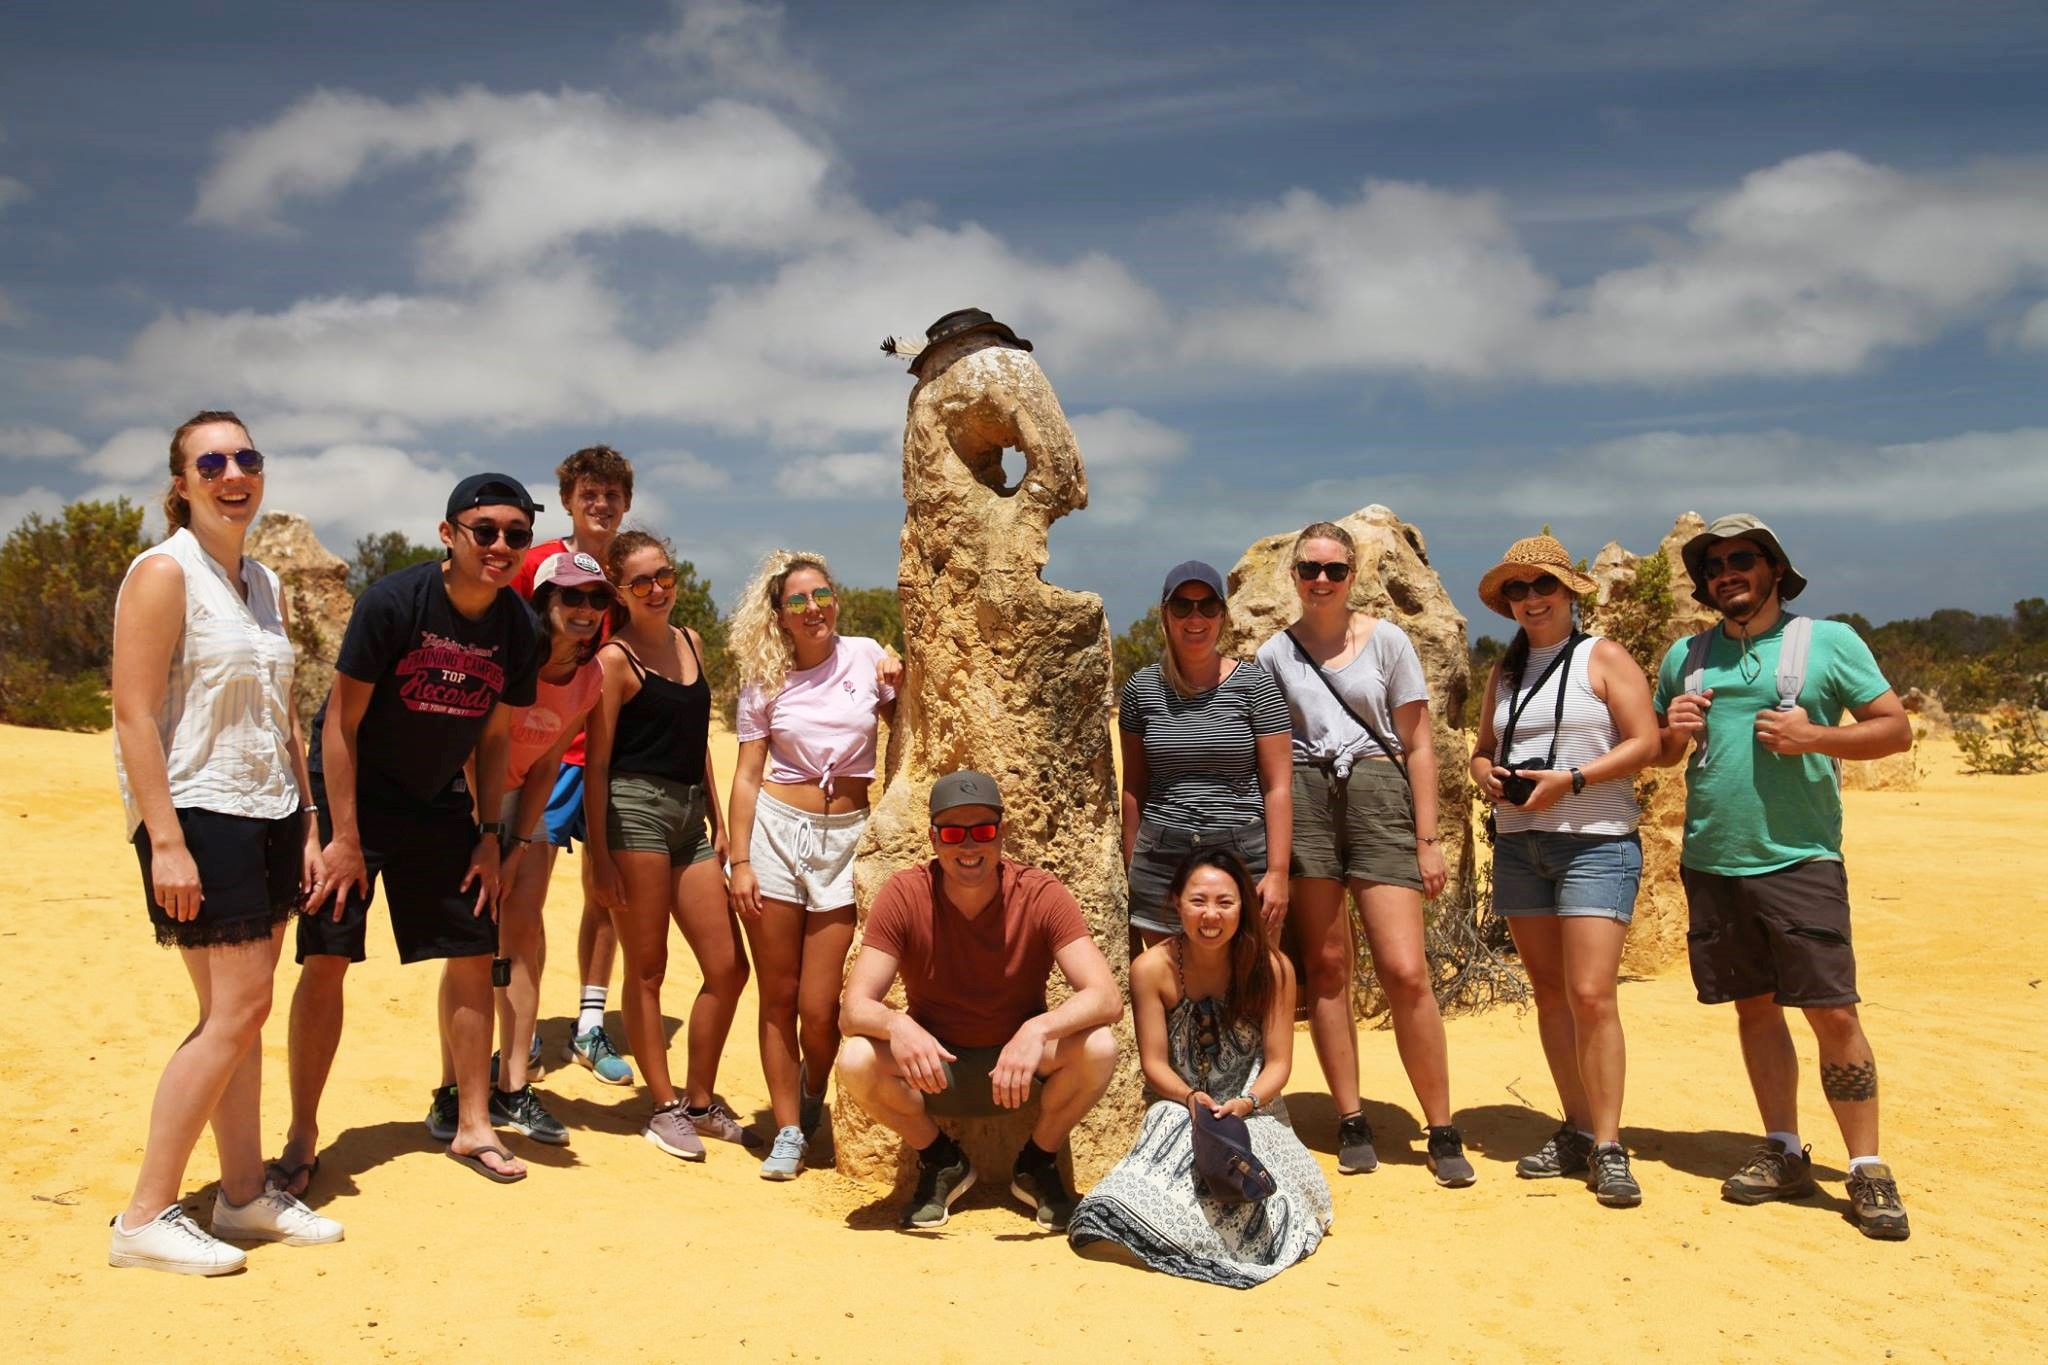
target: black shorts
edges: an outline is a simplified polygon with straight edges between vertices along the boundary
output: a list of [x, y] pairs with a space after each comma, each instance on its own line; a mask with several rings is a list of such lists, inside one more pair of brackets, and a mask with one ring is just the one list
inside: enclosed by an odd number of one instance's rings
[[[948, 1084], [940, 1093], [923, 1095], [927, 1114], [948, 1117], [986, 1117], [1004, 1112], [993, 1095], [992, 1071], [1003, 1051], [1003, 1045], [969, 1048], [941, 1042], [941, 1046], [957, 1058], [953, 1063], [940, 1062]], [[1030, 1098], [1038, 1098], [1046, 1078], [1035, 1073], [1031, 1082]]]
[[146, 826], [138, 826], [132, 839], [139, 858], [149, 918], [159, 945], [189, 947], [231, 945], [263, 939], [295, 912], [299, 900], [304, 816], [299, 812], [273, 821], [194, 808], [180, 808], [175, 812], [200, 879], [202, 902], [193, 920], [175, 921], [155, 902], [152, 877], [152, 850]]
[[[438, 804], [397, 807], [359, 801], [357, 823], [372, 894], [380, 877], [400, 962], [496, 955], [496, 924], [488, 910], [474, 914], [476, 889], [461, 890], [479, 836], [466, 793], [453, 793]], [[308, 956], [329, 955], [364, 961], [369, 901], [351, 890], [337, 922], [332, 900], [300, 917], [296, 957], [302, 964]], [[323, 782], [317, 773], [312, 783], [323, 845], [332, 839], [332, 829]]]
[[1680, 867], [1689, 907], [1688, 955], [1699, 1001], [1713, 1005], [1769, 994], [1780, 1006], [1823, 1007], [1858, 1003], [1845, 868], [1839, 860], [1813, 859], [1770, 873], [1742, 876], [1713, 874]]

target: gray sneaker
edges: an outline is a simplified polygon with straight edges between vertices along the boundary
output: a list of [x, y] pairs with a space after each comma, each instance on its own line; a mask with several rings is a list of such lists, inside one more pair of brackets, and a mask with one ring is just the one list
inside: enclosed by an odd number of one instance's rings
[[425, 1121], [426, 1129], [432, 1137], [441, 1142], [452, 1142], [456, 1135], [459, 1123], [459, 1112], [456, 1085], [437, 1087], [432, 1093], [430, 1109]]
[[1599, 1144], [1590, 1154], [1587, 1182], [1602, 1206], [1631, 1209], [1641, 1204], [1642, 1192], [1631, 1172], [1627, 1151], [1619, 1142]]
[[1851, 1217], [1864, 1236], [1879, 1240], [1903, 1240], [1909, 1237], [1909, 1223], [1894, 1177], [1888, 1166], [1882, 1163], [1868, 1163], [1851, 1171], [1847, 1185], [1851, 1203]]
[[1584, 1134], [1565, 1122], [1549, 1137], [1538, 1150], [1519, 1159], [1516, 1165], [1516, 1176], [1527, 1179], [1553, 1178], [1587, 1172], [1592, 1144]]
[[1078, 1200], [1067, 1188], [1057, 1166], [1035, 1167], [1019, 1165], [1013, 1171], [1010, 1193], [1034, 1210], [1035, 1223], [1054, 1232], [1066, 1232]]
[[685, 1114], [682, 1102], [678, 1100], [653, 1112], [641, 1136], [668, 1154], [687, 1161], [701, 1161], [705, 1159], [705, 1148], [697, 1130]]
[[1724, 1199], [1740, 1204], [1753, 1205], [1771, 1201], [1809, 1197], [1819, 1190], [1811, 1171], [1810, 1148], [1795, 1152], [1773, 1139], [1767, 1139], [1754, 1152], [1744, 1167], [1722, 1184], [1721, 1192]]
[[1379, 1163], [1373, 1144], [1372, 1133], [1368, 1122], [1362, 1112], [1340, 1120], [1338, 1128], [1338, 1169], [1341, 1174], [1368, 1173], [1376, 1170]]
[[769, 1154], [760, 1167], [761, 1179], [784, 1181], [795, 1179], [799, 1173], [808, 1144], [802, 1128], [795, 1126], [784, 1126], [777, 1131]]
[[944, 1225], [949, 1219], [951, 1206], [975, 1184], [976, 1174], [964, 1152], [960, 1152], [954, 1161], [946, 1165], [930, 1165], [919, 1160], [917, 1185], [901, 1216], [901, 1226], [907, 1229], [933, 1229]]
[[1461, 1135], [1454, 1125], [1432, 1126], [1428, 1131], [1427, 1152], [1427, 1163], [1439, 1184], [1446, 1187], [1460, 1188], [1469, 1186], [1476, 1182], [1476, 1171], [1464, 1154]]
[[720, 1100], [714, 1097], [709, 1106], [701, 1112], [686, 1108], [685, 1113], [697, 1133], [704, 1138], [735, 1143], [751, 1150], [758, 1150], [762, 1144], [757, 1134], [741, 1125], [730, 1109]]
[[489, 1120], [493, 1125], [509, 1127], [536, 1141], [551, 1145], [567, 1145], [570, 1140], [568, 1130], [544, 1108], [532, 1086], [528, 1085], [515, 1092], [507, 1092], [494, 1087], [489, 1103]]

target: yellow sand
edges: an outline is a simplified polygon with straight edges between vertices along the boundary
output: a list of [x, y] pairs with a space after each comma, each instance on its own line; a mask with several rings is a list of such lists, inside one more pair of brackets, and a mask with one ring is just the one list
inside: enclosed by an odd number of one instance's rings
[[[420, 1126], [435, 1065], [432, 968], [400, 970], [381, 918], [349, 990], [349, 1024], [326, 1103], [327, 1147], [313, 1203], [348, 1226], [340, 1247], [253, 1250], [246, 1273], [214, 1281], [106, 1268], [107, 1220], [127, 1199], [158, 1069], [193, 1015], [185, 973], [149, 939], [112, 782], [109, 738], [0, 729], [0, 990], [10, 1024], [0, 1077], [7, 1147], [0, 1198], [0, 1307], [12, 1359], [533, 1359], [772, 1358], [835, 1359], [1388, 1358], [1936, 1360], [2039, 1357], [2048, 1338], [2043, 1289], [2048, 1161], [2042, 1150], [2048, 778], [1958, 777], [1952, 748], [1935, 750], [1922, 791], [1849, 793], [1849, 854], [1867, 1024], [1883, 1070], [1885, 1143], [1914, 1219], [1909, 1243], [1867, 1242], [1842, 1219], [1845, 1153], [1811, 1082], [1802, 1109], [1827, 1196], [1810, 1205], [1740, 1208], [1718, 1200], [1717, 1183], [1745, 1157], [1755, 1122], [1728, 1012], [1695, 1005], [1682, 971], [1622, 988], [1632, 1061], [1625, 1131], [1647, 1199], [1638, 1211], [1605, 1211], [1576, 1183], [1516, 1181], [1509, 1165], [1555, 1122], [1532, 1016], [1503, 1011], [1450, 1024], [1454, 1095], [1482, 1179], [1465, 1192], [1436, 1189], [1422, 1167], [1413, 1104], [1386, 1032], [1362, 1034], [1365, 1088], [1385, 1165], [1376, 1175], [1338, 1179], [1328, 1149], [1332, 1112], [1304, 1035], [1289, 1102], [1336, 1187], [1337, 1229], [1312, 1259], [1248, 1295], [1084, 1260], [1033, 1227], [990, 1178], [940, 1235], [900, 1235], [885, 1197], [826, 1172], [771, 1186], [735, 1148], [693, 1167], [670, 1160], [637, 1136], [647, 1101], [566, 1066], [541, 1085], [576, 1137], [565, 1151], [507, 1138], [534, 1168], [525, 1184], [499, 1188], [447, 1162]], [[548, 908], [555, 953], [544, 986], [544, 1036], [557, 1056], [574, 996], [575, 875], [565, 863]], [[764, 1106], [749, 1002], [728, 1048], [721, 1087], [744, 1115]], [[287, 961], [266, 1042], [268, 1147], [283, 1134]], [[203, 1139], [187, 1178], [188, 1206], [210, 1211], [214, 1154]], [[678, 940], [668, 1012], [681, 1014], [694, 981]]]

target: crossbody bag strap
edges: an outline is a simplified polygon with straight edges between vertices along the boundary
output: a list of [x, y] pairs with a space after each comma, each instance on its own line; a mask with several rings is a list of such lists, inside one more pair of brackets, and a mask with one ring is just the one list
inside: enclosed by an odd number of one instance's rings
[[1359, 725], [1412, 785], [1404, 755], [1385, 739], [1370, 722], [1353, 709], [1298, 639], [1289, 628], [1283, 631], [1299, 656], [1348, 716]]

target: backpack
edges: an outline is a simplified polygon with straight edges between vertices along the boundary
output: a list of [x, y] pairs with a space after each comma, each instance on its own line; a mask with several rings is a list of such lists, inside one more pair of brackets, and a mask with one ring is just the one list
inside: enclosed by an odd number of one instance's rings
[[[1793, 709], [1804, 684], [1813, 633], [1813, 619], [1788, 613], [1782, 635], [1775, 684], [1778, 699], [1774, 709], [1782, 711]], [[1718, 629], [1718, 624], [1695, 634], [1688, 639], [1681, 689], [1684, 693], [1696, 693], [1704, 690], [1704, 670], [1711, 642]], [[1712, 755], [1704, 731], [1698, 746], [1696, 766], [1706, 767]], [[1841, 776], [1840, 759], [1830, 759], [1838, 784]]]

